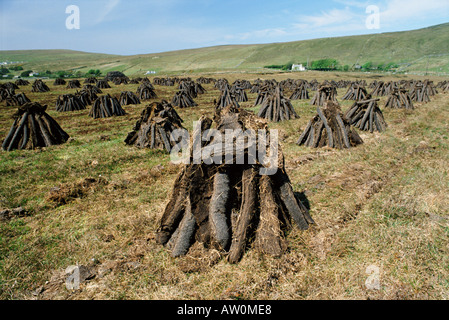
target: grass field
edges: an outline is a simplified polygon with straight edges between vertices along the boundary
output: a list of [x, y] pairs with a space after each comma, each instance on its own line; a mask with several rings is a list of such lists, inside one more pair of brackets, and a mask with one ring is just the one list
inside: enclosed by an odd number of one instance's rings
[[[54, 112], [57, 95], [76, 91], [54, 86], [48, 80], [49, 93], [31, 93], [31, 85], [20, 88], [30, 99], [48, 105], [48, 112], [71, 137], [67, 144], [31, 151], [0, 152], [0, 209], [24, 207], [29, 215], [0, 222], [0, 299], [449, 299], [449, 168], [449, 94], [438, 93], [428, 104], [417, 104], [413, 111], [383, 109], [386, 97], [379, 102], [389, 127], [383, 134], [360, 133], [365, 144], [348, 150], [318, 149], [297, 146], [295, 142], [316, 109], [306, 101], [292, 101], [300, 119], [279, 123], [270, 123], [269, 127], [281, 129], [287, 173], [291, 179], [294, 191], [303, 192], [309, 204], [311, 215], [317, 224], [303, 233], [295, 228], [287, 235], [288, 251], [280, 258], [267, 257], [249, 249], [239, 264], [233, 265], [218, 257], [216, 252], [196, 246], [187, 256], [174, 259], [166, 249], [155, 242], [154, 233], [180, 167], [170, 163], [169, 156], [161, 151], [143, 150], [127, 146], [123, 141], [137, 120], [144, 106], [152, 101], [171, 100], [177, 87], [156, 86], [157, 99], [125, 107], [126, 116], [94, 120], [88, 116], [88, 110], [66, 113]], [[308, 80], [355, 80], [364, 76], [368, 83], [380, 76], [343, 73], [308, 73], [301, 74], [245, 74], [237, 73], [215, 74], [214, 78], [226, 77], [231, 83], [236, 79], [274, 78], [279, 81], [288, 77], [304, 77]], [[219, 91], [211, 85], [203, 85], [208, 92], [196, 99], [198, 107], [177, 110], [188, 130], [192, 130], [192, 122], [204, 114], [213, 116], [213, 100], [219, 98]], [[75, 264], [84, 265], [94, 264], [97, 271], [95, 278], [82, 283], [80, 290], [68, 291], [65, 286], [65, 268]], [[12, 123], [11, 118], [17, 107], [0, 106], [0, 137], [4, 138]], [[380, 290], [366, 288], [369, 267], [379, 271]], [[118, 96], [122, 90], [135, 91], [138, 85], [114, 85], [102, 92]], [[257, 94], [248, 94], [250, 101], [241, 105], [250, 110]], [[338, 89], [339, 102], [347, 89]], [[352, 102], [341, 102], [344, 112]], [[382, 77], [386, 81], [408, 77]]]
[[318, 39], [280, 43], [248, 45], [228, 45], [158, 53], [123, 56], [61, 50], [0, 51], [0, 61], [23, 61], [25, 70], [31, 70], [39, 72], [67, 70], [79, 71], [85, 73], [92, 69], [99, 69], [104, 75], [109, 71], [115, 70], [124, 72], [128, 76], [142, 76], [147, 70], [153, 70], [160, 74], [220, 72], [226, 71], [235, 72], [269, 72], [264, 66], [276, 64], [299, 63], [321, 59], [332, 58], [336, 59], [342, 66], [347, 65], [351, 67], [357, 64], [362, 65], [368, 62], [379, 64], [393, 62], [399, 64], [401, 72], [444, 74], [449, 74], [449, 23], [422, 29], [400, 32], [353, 36]]

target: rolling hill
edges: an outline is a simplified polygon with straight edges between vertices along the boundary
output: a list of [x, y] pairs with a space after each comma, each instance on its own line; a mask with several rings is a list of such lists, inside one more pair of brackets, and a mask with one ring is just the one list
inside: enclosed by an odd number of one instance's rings
[[449, 73], [449, 23], [411, 31], [330, 38], [280, 43], [249, 45], [228, 45], [141, 55], [123, 56], [65, 50], [0, 51], [0, 61], [23, 61], [24, 68], [38, 71], [78, 70], [85, 73], [90, 69], [100, 69], [103, 73], [113, 70], [121, 71], [128, 75], [142, 75], [148, 70], [154, 70], [163, 74], [170, 74], [186, 72], [245, 71], [261, 71], [265, 65], [293, 63], [303, 63], [310, 61], [327, 58], [334, 58], [342, 65], [352, 66], [370, 61], [374, 63], [385, 63], [394, 62], [400, 65], [400, 71], [415, 72]]

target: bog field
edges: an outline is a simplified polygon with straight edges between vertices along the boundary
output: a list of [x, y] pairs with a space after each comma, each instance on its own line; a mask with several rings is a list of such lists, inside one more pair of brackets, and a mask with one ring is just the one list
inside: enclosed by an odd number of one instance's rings
[[[15, 94], [23, 93], [32, 102], [47, 106], [46, 112], [70, 136], [64, 143], [38, 148], [0, 150], [0, 299], [247, 299], [449, 299], [449, 90], [447, 78], [432, 76], [326, 72], [282, 73], [218, 73], [171, 75], [162, 82], [160, 76], [147, 76], [154, 91], [143, 92], [139, 103], [121, 105], [125, 115], [108, 117], [92, 116], [93, 101], [84, 109], [64, 112], [55, 110], [59, 96], [76, 93], [80, 88], [54, 84], [54, 80], [43, 80], [49, 91], [35, 92], [32, 81], [15, 89]], [[193, 99], [196, 105], [188, 106], [188, 97], [176, 98], [184, 107], [173, 106], [186, 129], [191, 133], [195, 122], [203, 116], [213, 118], [223, 90], [215, 84], [226, 79], [230, 87], [239, 79], [252, 86], [268, 84], [282, 88], [283, 103], [290, 103], [297, 117], [279, 122], [267, 120], [268, 129], [278, 129], [285, 163], [285, 171], [295, 192], [315, 223], [304, 231], [294, 224], [285, 233], [285, 247], [281, 255], [273, 256], [259, 251], [250, 240], [239, 260], [230, 262], [226, 252], [193, 243], [186, 255], [172, 257], [171, 250], [158, 242], [157, 230], [183, 164], [172, 164], [167, 150], [125, 144], [126, 140], [147, 105], [164, 100], [171, 103], [186, 77], [196, 83], [202, 77], [214, 79], [200, 84], [206, 91]], [[364, 131], [352, 124], [351, 129], [364, 142], [348, 148], [346, 138], [341, 141], [342, 148], [329, 147], [329, 140], [316, 141], [317, 148], [296, 143], [318, 110], [311, 102], [322, 84], [334, 89], [336, 102], [344, 115], [354, 104], [354, 100], [343, 100], [353, 84], [363, 87], [375, 98], [380, 111], [366, 116], [367, 125], [378, 125], [385, 130]], [[381, 82], [406, 88], [407, 95], [415, 83], [428, 85], [438, 92], [425, 101], [419, 93], [411, 108], [385, 107], [390, 95], [382, 95], [376, 86]], [[16, 100], [8, 100], [6, 92], [0, 103], [0, 142], [8, 136], [19, 107]], [[110, 88], [102, 88], [97, 97], [108, 95], [120, 101], [122, 91], [137, 93], [143, 80], [121, 82], [108, 81]], [[243, 88], [248, 100], [239, 103], [241, 109], [257, 114], [263, 105], [254, 105], [260, 91]], [[68, 289], [68, 275], [72, 265], [80, 270], [79, 287]], [[309, 99], [289, 99], [299, 83], [305, 84]], [[16, 140], [16, 144], [30, 146], [33, 141]], [[380, 122], [380, 114], [386, 123], [384, 128]], [[78, 79], [83, 87], [85, 79]], [[357, 96], [356, 100], [370, 99]]]

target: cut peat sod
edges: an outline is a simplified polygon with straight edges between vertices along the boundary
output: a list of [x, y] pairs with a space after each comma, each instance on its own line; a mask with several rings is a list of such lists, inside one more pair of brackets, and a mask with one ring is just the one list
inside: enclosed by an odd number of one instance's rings
[[[214, 248], [226, 256], [229, 262], [236, 263], [240, 261], [245, 251], [252, 245], [257, 251], [275, 256], [281, 255], [286, 248], [285, 232], [292, 227], [292, 219], [301, 230], [307, 230], [309, 225], [314, 223], [307, 210], [295, 194], [285, 171], [282, 151], [278, 149], [278, 168], [274, 175], [260, 175], [260, 169], [264, 167], [259, 163], [251, 164], [220, 164], [206, 164], [203, 159], [199, 164], [191, 163], [184, 166], [175, 181], [171, 197], [160, 221], [155, 240], [170, 249], [173, 257], [185, 255], [195, 242], [202, 243], [205, 247]], [[223, 109], [218, 108], [214, 119], [217, 130], [224, 133], [226, 129], [241, 129], [244, 133], [247, 129], [258, 130], [267, 128], [267, 121], [257, 117], [252, 113], [231, 106]], [[194, 131], [201, 133], [212, 127], [212, 120], [203, 116]], [[201, 144], [201, 150], [212, 147], [216, 142], [212, 141]], [[219, 155], [224, 159], [227, 154], [226, 149]], [[249, 147], [244, 149], [245, 157], [248, 156]], [[191, 151], [191, 158], [195, 159], [198, 155]]]

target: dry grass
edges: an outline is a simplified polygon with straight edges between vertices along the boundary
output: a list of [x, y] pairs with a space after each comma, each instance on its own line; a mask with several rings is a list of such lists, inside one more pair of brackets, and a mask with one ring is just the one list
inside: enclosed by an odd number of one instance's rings
[[[49, 112], [72, 137], [68, 143], [43, 150], [0, 152], [0, 209], [24, 206], [30, 215], [0, 222], [0, 298], [6, 299], [331, 299], [449, 299], [449, 220], [448, 133], [449, 103], [447, 94], [441, 94], [412, 111], [382, 109], [389, 128], [382, 134], [361, 134], [365, 144], [349, 150], [311, 149], [295, 145], [296, 139], [316, 109], [305, 101], [292, 101], [300, 119], [269, 125], [282, 130], [286, 167], [295, 191], [303, 192], [317, 225], [305, 232], [295, 229], [287, 236], [288, 252], [278, 259], [249, 250], [238, 265], [231, 265], [217, 253], [195, 246], [186, 257], [172, 259], [168, 251], [155, 243], [153, 234], [166, 203], [179, 167], [170, 164], [168, 155], [158, 151], [136, 149], [125, 145], [123, 141], [139, 116], [144, 105], [126, 106], [127, 116], [93, 120], [87, 116], [88, 110], [70, 113], [56, 113], [53, 108], [57, 95], [76, 90], [55, 87], [50, 83], [51, 93], [30, 93], [31, 86], [20, 88], [33, 101], [47, 103]], [[203, 114], [213, 115], [212, 101], [220, 95], [211, 85], [204, 85], [208, 92], [195, 100], [200, 106], [178, 110], [187, 130]], [[70, 292], [64, 286], [66, 267], [73, 264], [94, 265], [98, 276], [81, 285], [81, 290]], [[304, 74], [269, 74], [269, 78], [303, 77], [307, 79], [356, 79], [356, 74], [308, 73]], [[369, 265], [380, 267], [380, 290], [369, 290], [365, 285]], [[0, 136], [5, 136], [16, 108], [0, 106]], [[215, 74], [214, 78], [225, 77], [232, 83], [237, 78], [255, 79], [268, 76], [253, 74]], [[177, 88], [156, 86], [157, 98], [171, 100]], [[118, 95], [123, 90], [136, 91], [137, 85], [112, 85], [102, 92]], [[241, 105], [251, 108], [256, 95], [249, 93], [250, 102]], [[350, 103], [344, 101], [342, 109], [346, 110]], [[346, 90], [339, 89], [340, 100]]]

